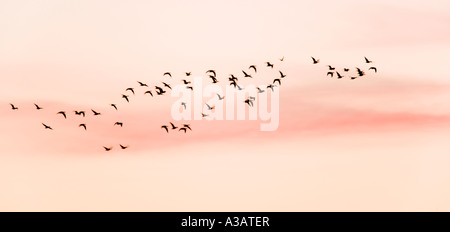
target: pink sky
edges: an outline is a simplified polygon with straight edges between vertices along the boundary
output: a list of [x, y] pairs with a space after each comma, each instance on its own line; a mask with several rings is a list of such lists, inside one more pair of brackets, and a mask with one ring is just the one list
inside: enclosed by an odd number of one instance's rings
[[[302, 1], [103, 1], [0, 1], [0, 118], [3, 122], [0, 159], [0, 211], [349, 211], [450, 211], [450, 157], [449, 133], [450, 125], [450, 76], [447, 71], [450, 60], [450, 3], [445, 1]], [[261, 85], [270, 82], [280, 69], [288, 75], [283, 81], [280, 91], [280, 127], [274, 132], [259, 132], [260, 121], [191, 121], [193, 131], [188, 134], [165, 133], [159, 127], [171, 121], [170, 108], [176, 98], [143, 96], [136, 80], [153, 85], [160, 83], [164, 72], [171, 71], [177, 81], [188, 71], [202, 76], [207, 69], [216, 69], [222, 85], [230, 73], [238, 74], [252, 64], [258, 65], [259, 69], [254, 81]], [[365, 67], [364, 55], [371, 59], [380, 72], [356, 80], [329, 78], [325, 76], [328, 64], [341, 68]], [[72, 110], [89, 110], [93, 108], [103, 113], [98, 119], [89, 115], [84, 119], [73, 116]], [[135, 87], [139, 91], [128, 105], [120, 97], [127, 87]], [[56, 114], [60, 109], [71, 113], [66, 121]], [[276, 63], [273, 71], [262, 67], [267, 60]], [[40, 122], [51, 124], [55, 131], [45, 131]], [[321, 63], [312, 66], [310, 56], [320, 58]], [[114, 121], [124, 121], [124, 128], [112, 127]], [[130, 145], [127, 151], [118, 150], [118, 143]], [[84, 132], [76, 125], [86, 122], [89, 130]], [[19, 111], [10, 111], [9, 102], [19, 106]], [[115, 146], [112, 152], [104, 152], [102, 146]], [[37, 112], [32, 103], [37, 103], [45, 109]], [[116, 102], [120, 109], [117, 113], [110, 105]]]

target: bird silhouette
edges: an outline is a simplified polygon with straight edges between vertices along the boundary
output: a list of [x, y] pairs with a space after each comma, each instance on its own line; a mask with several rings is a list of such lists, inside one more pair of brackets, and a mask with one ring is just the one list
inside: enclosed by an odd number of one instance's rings
[[102, 115], [101, 114], [101, 113], [94, 111], [96, 110], [91, 109], [92, 113], [93, 111], [94, 116]]
[[238, 81], [238, 78], [236, 77], [232, 74], [230, 74], [230, 76], [229, 80], [232, 81]]
[[118, 125], [117, 126], [123, 127], [123, 123], [121, 122], [115, 122], [114, 125], [114, 126]]
[[185, 85], [192, 83], [191, 82], [184, 79], [182, 80]]
[[209, 79], [210, 77], [212, 81], [213, 84], [214, 82], [214, 84], [218, 82], [218, 80], [216, 79], [217, 78], [211, 75], [209, 75]]
[[352, 80], [356, 79], [358, 77], [351, 77]]
[[374, 70], [375, 73], [377, 73], [377, 68], [375, 67], [370, 67], [369, 70]]
[[115, 104], [111, 104], [112, 107], [115, 108], [116, 112], [118, 110], [117, 106]]
[[203, 118], [209, 116], [209, 115], [202, 113], [202, 116]]
[[250, 99], [248, 99], [243, 102], [247, 103], [250, 107], [253, 107], [253, 101]]
[[151, 91], [149, 90], [145, 92], [144, 95], [146, 94], [150, 94], [153, 98], [153, 95]]
[[216, 95], [218, 96], [219, 100], [223, 100], [224, 98], [224, 96], [220, 96], [217, 92]]
[[130, 91], [134, 94], [132, 95], [135, 95], [134, 89], [132, 88], [127, 88], [126, 91]]
[[366, 57], [364, 57], [366, 63], [371, 63], [373, 62]]
[[104, 147], [106, 146], [102, 147], [106, 150], [104, 151], [111, 151], [113, 147]]
[[280, 58], [280, 62], [281, 60], [283, 62], [285, 57], [283, 56], [284, 57]]
[[39, 106], [40, 105], [34, 104], [37, 110], [39, 110], [44, 109]]
[[173, 130], [179, 128], [177, 127], [171, 122], [170, 123], [172, 127], [171, 129]]
[[239, 90], [243, 90], [244, 89], [240, 86], [238, 85], [234, 86]]
[[128, 148], [128, 146], [124, 146], [120, 144], [119, 144], [122, 150], [123, 149], [124, 150]]
[[328, 75], [326, 76], [331, 75], [332, 78], [333, 76], [333, 72], [329, 72], [326, 74]]
[[344, 71], [347, 72], [350, 70], [348, 68], [344, 68]]
[[273, 68], [275, 66], [269, 62], [266, 62], [267, 66], [268, 67]]
[[164, 82], [161, 83], [166, 87], [170, 89], [172, 89], [170, 85]]
[[312, 60], [313, 60], [313, 64], [318, 64], [320, 60], [319, 59], [315, 59], [315, 58], [311, 56]]
[[193, 87], [191, 86], [187, 86], [186, 88], [191, 90], [192, 91], [193, 91]]
[[192, 131], [192, 130], [189, 124], [184, 124], [183, 127], [184, 127]]
[[79, 124], [78, 128], [79, 127], [83, 127], [86, 131], [87, 129], [87, 128], [85, 124]]
[[336, 72], [338, 80], [339, 78], [340, 80], [343, 76], [338, 72]]
[[141, 87], [145, 87], [143, 86], [148, 87], [148, 85], [139, 81], [137, 81]]
[[164, 129], [168, 132], [166, 133], [169, 133], [168, 126], [167, 125], [163, 125], [163, 126], [160, 127]]
[[212, 73], [214, 77], [216, 77], [216, 73], [215, 70], [210, 70], [206, 71], [207, 75], [208, 73]]
[[243, 70], [242, 71], [244, 75], [244, 77], [248, 77], [252, 78], [252, 76], [248, 74]]
[[63, 115], [64, 118], [67, 119], [66, 113], [63, 111], [61, 111], [56, 114], [60, 114]]
[[186, 76], [190, 76], [191, 74], [191, 72], [185, 72]]
[[182, 102], [181, 105], [184, 106], [184, 110], [185, 108], [186, 110], [187, 106], [185, 102]]
[[279, 71], [281, 78], [285, 78], [287, 76], [285, 75], [284, 75], [282, 71]]
[[262, 93], [266, 91], [261, 89], [262, 88], [257, 87], [258, 93]]
[[280, 86], [281, 84], [281, 80], [277, 78], [278, 79], [274, 79], [273, 82], [274, 85], [276, 81], [277, 82], [279, 83]]
[[167, 75], [171, 77], [172, 77], [171, 73], [169, 72], [167, 72], [163, 74], [163, 76]]
[[330, 71], [331, 70], [335, 70], [335, 67], [330, 66], [329, 64], [328, 66]]
[[128, 102], [129, 102], [128, 95], [122, 95], [122, 99], [123, 98]]
[[236, 81], [232, 81], [231, 83], [230, 81], [230, 87], [231, 85], [234, 86], [236, 89], [237, 85]]
[[249, 65], [249, 69], [253, 69], [255, 72], [256, 74], [257, 70], [257, 69], [255, 65], [251, 65], [250, 67]]
[[356, 68], [359, 76], [364, 76], [365, 74], [360, 68]]
[[10, 105], [13, 111], [14, 110], [18, 110], [20, 108], [14, 107], [16, 106], [10, 103]]
[[266, 87], [269, 88], [273, 91], [274, 91], [274, 87], [277, 87], [271, 84]]
[[45, 128], [46, 129], [53, 130], [53, 128], [43, 123], [42, 124]]
[[75, 113], [75, 115], [83, 115], [81, 116], [85, 117], [85, 112], [83, 111], [74, 111]]
[[185, 134], [187, 130], [187, 129], [183, 127], [184, 128], [180, 128], [179, 131], [182, 131], [183, 130]]
[[212, 107], [208, 104], [206, 103], [207, 108], [210, 110], [216, 109], [215, 108], [215, 106], [212, 106]]

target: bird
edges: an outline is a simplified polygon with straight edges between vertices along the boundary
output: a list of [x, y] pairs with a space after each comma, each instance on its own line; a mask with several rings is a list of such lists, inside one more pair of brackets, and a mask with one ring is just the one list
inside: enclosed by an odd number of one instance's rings
[[113, 147], [104, 147], [106, 146], [102, 147], [106, 150], [104, 151], [111, 151]]
[[347, 72], [350, 70], [348, 68], [344, 68], [344, 71]]
[[268, 67], [274, 68], [273, 67], [275, 66], [269, 62], [266, 62], [267, 66]]
[[352, 80], [356, 79], [358, 77], [351, 77]]
[[183, 127], [184, 128], [180, 128], [179, 131], [182, 131], [183, 130], [185, 134], [187, 130], [187, 129]]
[[43, 123], [42, 124], [45, 128], [46, 129], [53, 130], [53, 128]]
[[155, 86], [156, 92], [164, 92], [164, 91], [161, 87], [157, 86]]
[[122, 99], [123, 98], [128, 102], [129, 102], [128, 95], [122, 95]]
[[190, 76], [191, 74], [191, 72], [185, 72], [186, 76]]
[[258, 93], [262, 93], [266, 91], [261, 89], [262, 88], [257, 87]]
[[269, 88], [273, 91], [274, 91], [274, 87], [277, 87], [271, 84], [266, 87]]
[[171, 73], [170, 72], [166, 72], [162, 75], [164, 76], [167, 75], [171, 77], [172, 77]]
[[126, 91], [131, 91], [133, 94], [134, 96], [135, 93], [133, 88], [127, 88]]
[[339, 78], [340, 80], [343, 76], [338, 72], [336, 72], [338, 80]]
[[193, 87], [191, 86], [187, 86], [187, 89], [189, 89], [193, 91]]
[[83, 111], [74, 111], [75, 113], [75, 115], [83, 115], [84, 118], [85, 116], [85, 112]]
[[243, 70], [242, 71], [244, 75], [244, 77], [248, 77], [252, 78], [252, 76], [248, 74]]
[[216, 95], [218, 96], [219, 100], [223, 100], [224, 98], [224, 96], [220, 96], [217, 92]]
[[122, 150], [123, 149], [124, 150], [128, 148], [128, 146], [124, 146], [120, 144], [119, 144]]
[[283, 56], [284, 57], [280, 58], [280, 62], [281, 60], [283, 62], [285, 57]]
[[335, 70], [335, 67], [333, 67], [330, 65], [328, 65], [330, 71], [331, 70]]
[[249, 106], [253, 107], [253, 101], [249, 99], [248, 99], [243, 102], [247, 103]]
[[376, 74], [377, 72], [377, 68], [375, 67], [370, 67], [369, 70], [374, 70], [375, 72]]
[[185, 85], [192, 83], [191, 82], [184, 79], [182, 80]]
[[164, 86], [170, 89], [172, 89], [170, 85], [164, 82], [162, 82]]
[[250, 96], [249, 99], [252, 100], [256, 100], [256, 98], [252, 96]]
[[78, 128], [79, 127], [83, 127], [86, 131], [87, 129], [87, 128], [85, 124], [79, 124]]
[[190, 124], [184, 124], [183, 127], [187, 128], [192, 131], [191, 126], [190, 128]]
[[215, 76], [213, 77], [216, 77], [216, 73], [215, 70], [209, 70], [205, 72], [207, 73], [211, 73]]
[[168, 132], [166, 133], [169, 133], [168, 126], [167, 125], [163, 125], [163, 126], [160, 127], [163, 128]]
[[236, 88], [237, 87], [237, 83], [235, 81], [231, 81], [233, 82], [230, 82], [230, 87], [232, 85]]
[[326, 74], [328, 75], [326, 76], [331, 75], [332, 78], [333, 76], [333, 72], [329, 72]]
[[34, 104], [37, 110], [39, 110], [44, 109], [42, 108], [36, 104]]
[[313, 64], [318, 64], [320, 60], [321, 59], [315, 59], [315, 58], [311, 56], [312, 60], [313, 60]]
[[232, 74], [230, 74], [230, 76], [229, 80], [232, 81], [238, 81], [238, 78], [236, 77]]
[[139, 81], [137, 81], [141, 87], [145, 87], [143, 86], [148, 87], [148, 85]]
[[111, 104], [112, 107], [115, 108], [116, 112], [118, 110], [117, 106], [115, 104]]
[[206, 102], [206, 106], [207, 106], [209, 110], [211, 110], [215, 109], [215, 106], [212, 106], [212, 107], [208, 104]]
[[151, 91], [149, 90], [145, 92], [144, 95], [146, 94], [150, 94], [153, 98], [153, 95]]
[[177, 127], [171, 122], [170, 123], [172, 127], [171, 129], [173, 130], [179, 128]]
[[118, 125], [117, 126], [123, 127], [123, 123], [121, 122], [115, 122], [114, 125], [114, 126]]
[[92, 113], [93, 111], [94, 116], [102, 115], [101, 114], [101, 113], [94, 111], [96, 110], [91, 109]]
[[185, 102], [182, 102], [181, 105], [184, 106], [184, 110], [185, 108], [186, 110], [187, 106]]
[[66, 120], [67, 118], [66, 113], [63, 111], [61, 111], [56, 114], [59, 114], [63, 115]]
[[366, 57], [364, 57], [366, 63], [371, 63], [373, 62]]
[[274, 85], [276, 81], [277, 82], [279, 83], [280, 86], [281, 84], [281, 80], [277, 78], [278, 79], [274, 79], [273, 82]]
[[202, 113], [202, 117], [207, 117], [209, 115]]
[[218, 82], [218, 80], [216, 79], [217, 78], [211, 75], [209, 75], [209, 79], [210, 77], [212, 81], [213, 84], [214, 82], [214, 84]]
[[287, 76], [285, 75], [284, 75], [282, 71], [279, 71], [281, 78], [285, 78]]
[[243, 88], [240, 88], [242, 87], [238, 85], [234, 86], [239, 90], [243, 90]]
[[356, 68], [359, 76], [364, 76], [365, 74], [360, 68]]
[[253, 69], [255, 72], [256, 74], [257, 70], [255, 65], [251, 65], [250, 67], [249, 65], [249, 69]]
[[14, 106], [14, 105], [10, 103], [12, 110], [17, 110], [20, 109]]

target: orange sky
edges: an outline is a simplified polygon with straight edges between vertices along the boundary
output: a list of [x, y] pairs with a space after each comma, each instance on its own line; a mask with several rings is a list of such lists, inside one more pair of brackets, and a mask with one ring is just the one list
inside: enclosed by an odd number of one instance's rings
[[[450, 62], [449, 1], [338, 1], [187, 1], [10, 1], [0, 0], [0, 106], [0, 118], [3, 123], [0, 159], [0, 211], [323, 211], [450, 211], [449, 133], [450, 121], [450, 77], [447, 66]], [[280, 70], [287, 74], [280, 89], [280, 124], [277, 131], [260, 132], [260, 121], [191, 121], [193, 131], [188, 134], [166, 133], [159, 127], [171, 121], [170, 108], [176, 98], [144, 96], [136, 81], [159, 86], [164, 72], [171, 71], [175, 77], [167, 82], [174, 84], [188, 71], [203, 76], [206, 70], [215, 68], [222, 85], [230, 73], [239, 74], [251, 64], [259, 65], [258, 73], [252, 81], [258, 84], [268, 84]], [[369, 57], [380, 72], [355, 80], [325, 77], [328, 64], [341, 68], [367, 67], [363, 56]], [[71, 111], [92, 109], [104, 113], [101, 117], [76, 118]], [[127, 105], [120, 97], [127, 87], [135, 87], [138, 92]], [[70, 112], [66, 121], [55, 113], [61, 110]], [[44, 131], [41, 122], [51, 124], [55, 131]], [[274, 70], [263, 68], [266, 61], [275, 62]], [[83, 121], [89, 126], [86, 133], [76, 126]], [[312, 65], [310, 55], [321, 59], [319, 65]], [[112, 127], [114, 121], [124, 121], [124, 128]], [[117, 150], [119, 143], [130, 145], [127, 151]], [[10, 111], [9, 102], [19, 106], [19, 111]], [[114, 146], [113, 151], [106, 153], [101, 146]], [[37, 112], [32, 103], [37, 103], [45, 109]], [[120, 110], [115, 112], [110, 103], [117, 103]]]

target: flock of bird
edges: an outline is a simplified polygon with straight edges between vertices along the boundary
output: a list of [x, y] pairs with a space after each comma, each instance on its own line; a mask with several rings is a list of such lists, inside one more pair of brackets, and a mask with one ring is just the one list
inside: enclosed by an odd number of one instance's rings
[[[343, 75], [338, 72], [339, 71], [335, 69], [337, 68], [330, 65], [326, 65], [328, 66], [328, 69], [327, 76], [331, 76], [331, 78], [335, 76], [333, 75], [336, 74], [338, 80], [344, 77]], [[349, 76], [351, 80], [357, 79], [359, 77], [365, 76], [366, 74], [361, 68], [357, 67], [355, 67], [356, 71], [356, 76], [351, 75]], [[366, 57], [364, 57], [364, 60], [366, 64], [369, 64], [374, 63]], [[372, 70], [376, 73], [377, 73], [377, 68], [374, 66], [372, 66], [368, 68], [369, 71]], [[311, 57], [313, 61], [313, 64], [318, 64], [320, 60], [313, 57]], [[351, 70], [348, 68], [343, 68], [344, 73], [347, 73]]]
[[[166, 83], [170, 81], [176, 81], [171, 72], [166, 72], [162, 74], [164, 81], [163, 80], [160, 85], [155, 85], [154, 88], [150, 88], [148, 84], [138, 81], [138, 88], [144, 88], [143, 94], [153, 97], [157, 96], [161, 96], [172, 90], [171, 83]], [[189, 124], [176, 125], [169, 121], [169, 125], [162, 125], [161, 129], [168, 133], [173, 130], [186, 133], [193, 130]], [[281, 86], [281, 80], [287, 76], [280, 70], [278, 70], [279, 77], [274, 78], [271, 82], [267, 84], [266, 89], [274, 90], [275, 87]], [[252, 64], [246, 69], [241, 71], [244, 79], [252, 79], [258, 71], [257, 65]], [[244, 90], [239, 84], [240, 78], [231, 73], [227, 78], [228, 84], [238, 90]], [[125, 93], [121, 94], [121, 98], [128, 103], [130, 103], [131, 95], [136, 95], [137, 89], [134, 87], [125, 88]], [[205, 72], [213, 85], [219, 83], [216, 70], [210, 69]], [[185, 72], [185, 79], [180, 80], [187, 89], [193, 90], [193, 87], [188, 79], [193, 74], [190, 72]], [[344, 77], [336, 69], [329, 64], [327, 76], [333, 77], [335, 73], [338, 79]], [[250, 107], [254, 107], [255, 96], [249, 96], [243, 103], [248, 105]], [[357, 76], [349, 76], [352, 80], [365, 75], [365, 73], [361, 68], [356, 67]], [[80, 111], [74, 110], [74, 115], [85, 118], [87, 114], [85, 111]], [[274, 69], [275, 64], [270, 62], [265, 62], [265, 68]], [[60, 111], [56, 113], [65, 119], [67, 119], [68, 115], [65, 111]], [[103, 115], [101, 113], [93, 109], [91, 109], [92, 114], [94, 117]], [[88, 127], [86, 123], [82, 123], [77, 126], [87, 131]], [[264, 93], [266, 90], [256, 86], [257, 94]], [[215, 107], [205, 103], [207, 110], [211, 111], [215, 109]], [[113, 107], [116, 111], [120, 110], [117, 104], [112, 103], [109, 107]], [[53, 128], [45, 123], [42, 124], [46, 130], [53, 130]], [[124, 123], [122, 122], [115, 122], [113, 126], [123, 127]], [[10, 103], [11, 109], [15, 111], [19, 109], [16, 105]], [[37, 104], [33, 104], [38, 111], [45, 109]], [[216, 93], [219, 101], [223, 100], [226, 96], [222, 96], [218, 93]], [[314, 64], [318, 64], [321, 60], [311, 57]], [[114, 147], [109, 147], [103, 146], [105, 151], [111, 151]], [[370, 64], [373, 62], [366, 57], [364, 57], [366, 64]], [[375, 74], [377, 71], [377, 67], [372, 66], [367, 70], [374, 70]], [[180, 107], [187, 108], [187, 102], [182, 102]], [[119, 144], [120, 148], [124, 150], [130, 147]], [[202, 117], [208, 117], [207, 112], [202, 112]], [[351, 70], [347, 67], [342, 70], [347, 73]], [[284, 61], [284, 57], [280, 59], [280, 62]]]
[[[150, 88], [148, 84], [137, 80], [138, 88], [144, 88], [143, 95], [149, 95], [152, 97], [161, 96], [165, 94], [172, 89], [170, 81], [177, 81], [170, 71], [162, 74], [163, 81], [159, 85], [155, 85], [154, 88]], [[186, 133], [193, 130], [189, 124], [176, 125], [170, 121], [168, 125], [162, 125], [161, 129], [168, 133], [173, 130]], [[125, 93], [121, 93], [121, 98], [128, 103], [130, 103], [131, 97], [137, 94], [138, 89], [135, 87], [129, 87], [125, 89]], [[242, 77], [237, 77], [237, 75], [231, 74], [228, 76], [229, 85], [238, 90], [244, 90], [239, 84], [239, 79]], [[247, 70], [242, 70], [243, 78], [249, 79], [258, 72], [257, 65], [250, 65]], [[280, 70], [278, 72], [281, 77], [274, 78], [272, 82], [267, 85], [267, 89], [271, 89], [273, 91], [275, 87], [281, 85], [281, 80], [287, 76]], [[212, 84], [217, 84], [219, 82], [216, 70], [211, 69], [206, 71], [206, 73]], [[186, 86], [187, 89], [192, 90], [194, 89], [189, 78], [192, 74], [191, 72], [185, 72], [185, 78], [181, 79], [181, 83]], [[242, 103], [247, 104], [252, 108], [257, 97], [251, 96]], [[87, 115], [87, 111], [75, 110], [72, 112], [77, 116], [85, 118]], [[56, 113], [65, 119], [69, 118], [67, 111], [60, 111]], [[82, 123], [77, 126], [85, 131], [89, 129], [87, 123]], [[275, 64], [267, 61], [264, 66], [270, 69], [274, 69]], [[91, 108], [92, 115], [95, 117], [101, 116], [101, 113]], [[53, 130], [53, 127], [43, 122], [42, 123], [45, 130]], [[212, 106], [207, 103], [205, 103], [206, 108], [210, 111], [214, 110], [216, 106]], [[44, 110], [39, 104], [33, 103], [37, 111]], [[121, 122], [115, 122], [113, 126], [123, 127], [125, 123]], [[113, 103], [109, 105], [117, 111], [119, 110], [118, 104]], [[104, 151], [110, 151], [114, 148], [111, 146], [103, 146]], [[10, 102], [11, 109], [15, 111], [20, 109], [15, 105]], [[222, 100], [226, 97], [217, 93], [218, 101]], [[126, 150], [129, 146], [118, 144], [122, 150]], [[265, 92], [265, 90], [258, 87], [256, 87], [259, 94]], [[187, 103], [182, 101], [181, 105], [185, 110], [187, 107]], [[202, 112], [202, 117], [207, 117], [210, 115], [205, 112]], [[278, 60], [284, 61], [284, 57]]]

